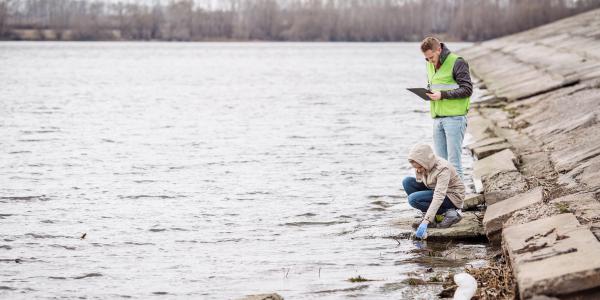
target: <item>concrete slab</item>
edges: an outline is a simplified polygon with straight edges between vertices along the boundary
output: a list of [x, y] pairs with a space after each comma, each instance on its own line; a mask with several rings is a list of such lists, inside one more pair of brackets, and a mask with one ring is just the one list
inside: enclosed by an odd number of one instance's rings
[[496, 144], [479, 147], [473, 149], [473, 155], [478, 159], [482, 159], [496, 153], [509, 148], [512, 146], [508, 143], [498, 143], [500, 144]]
[[495, 137], [494, 138], [490, 138], [482, 140], [478, 142], [473, 143], [466, 145], [466, 148], [470, 150], [470, 151], [474, 151], [472, 150], [476, 148], [502, 143], [507, 141], [505, 140], [507, 139]]
[[586, 193], [581, 193], [573, 194], [551, 200], [549, 203], [554, 206], [562, 212], [569, 212], [574, 214], [581, 224], [591, 229], [592, 233], [600, 240], [600, 217], [600, 202], [596, 200], [594, 192], [588, 192]]
[[[428, 235], [427, 240], [436, 241], [463, 240], [478, 240], [485, 239], [485, 233], [479, 217], [475, 212], [463, 212], [463, 217], [461, 221], [448, 228], [441, 229], [431, 228], [426, 231]], [[413, 222], [418, 222], [420, 218], [409, 217], [399, 219], [393, 223], [393, 226], [400, 229], [404, 232], [413, 232], [416, 230], [412, 226]], [[407, 235], [401, 234], [404, 238]]]
[[493, 131], [490, 129], [493, 128], [493, 123], [489, 120], [478, 115], [472, 115], [468, 117], [467, 133], [471, 135], [474, 141], [479, 141], [493, 137]]
[[462, 208], [464, 211], [477, 209], [478, 205], [481, 205], [485, 203], [485, 196], [482, 194], [470, 194], [465, 196], [465, 198], [463, 202], [463, 208]]
[[510, 171], [517, 171], [515, 166], [515, 162], [517, 161], [516, 157], [512, 151], [508, 149], [502, 151], [492, 155], [480, 160], [478, 160], [473, 163], [473, 177], [480, 179], [485, 182], [485, 176], [490, 176], [501, 172]]
[[520, 156], [521, 160], [520, 169], [522, 173], [526, 176], [539, 176], [543, 174], [551, 174], [554, 170], [547, 153], [542, 151], [543, 152], [536, 152], [524, 154]]
[[488, 206], [525, 192], [529, 189], [526, 180], [520, 172], [516, 171], [512, 171], [508, 172], [503, 172], [487, 177], [485, 183], [483, 183], [483, 190], [485, 197], [485, 201]]
[[503, 223], [514, 213], [519, 210], [543, 201], [543, 195], [541, 186], [527, 192], [515, 196], [489, 206], [486, 211], [485, 215], [483, 219], [483, 224], [487, 235], [491, 240], [491, 236], [496, 235], [502, 231]]
[[505, 228], [503, 234], [504, 241], [503, 246], [509, 256], [511, 265], [518, 285], [521, 299], [528, 299], [536, 295], [559, 296], [593, 288], [600, 287], [600, 259], [596, 259], [600, 250], [600, 243], [585, 226], [581, 226], [573, 214], [562, 214], [528, 223]]

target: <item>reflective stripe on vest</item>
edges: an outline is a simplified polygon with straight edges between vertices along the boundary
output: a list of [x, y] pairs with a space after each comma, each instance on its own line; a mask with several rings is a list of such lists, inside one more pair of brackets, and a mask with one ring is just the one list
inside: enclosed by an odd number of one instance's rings
[[459, 88], [459, 85], [457, 84], [431, 84], [430, 87], [431, 90], [441, 91], [457, 89]]

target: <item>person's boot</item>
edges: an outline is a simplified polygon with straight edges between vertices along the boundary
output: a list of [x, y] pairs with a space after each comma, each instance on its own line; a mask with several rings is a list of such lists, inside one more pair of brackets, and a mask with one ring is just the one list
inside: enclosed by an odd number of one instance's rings
[[454, 209], [449, 209], [444, 213], [444, 217], [442, 221], [438, 224], [437, 228], [447, 228], [459, 222], [462, 218], [458, 212]]

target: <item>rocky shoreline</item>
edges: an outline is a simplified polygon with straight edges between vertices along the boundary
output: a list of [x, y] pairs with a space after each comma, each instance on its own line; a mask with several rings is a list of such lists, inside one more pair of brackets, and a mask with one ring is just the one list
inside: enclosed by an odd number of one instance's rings
[[476, 85], [482, 93], [474, 96], [469, 118], [468, 132], [476, 142], [467, 146], [476, 160], [473, 165], [473, 178], [476, 191], [483, 196], [486, 208], [482, 223], [485, 233], [492, 244], [500, 245], [509, 264], [521, 299], [600, 299], [600, 133], [600, 16], [600, 10], [595, 10], [521, 33], [480, 43], [459, 52], [470, 64], [471, 70], [479, 81]]
[[[485, 252], [459, 244], [440, 253], [440, 258], [424, 252], [416, 262], [439, 269], [436, 277], [458, 267], [473, 275], [478, 281], [477, 299], [600, 299], [600, 10], [594, 10], [521, 33], [481, 43], [460, 51], [460, 55], [466, 58], [476, 79], [477, 92], [472, 98], [472, 106], [469, 114], [468, 133], [474, 142], [465, 147], [474, 157], [472, 177], [476, 194], [469, 195], [465, 202], [465, 217], [459, 224], [447, 229], [429, 229], [428, 241], [435, 243], [488, 240], [491, 247]], [[393, 226], [401, 231], [397, 238], [409, 238], [413, 231], [411, 224], [414, 218], [398, 219]], [[469, 261], [480, 259], [482, 254], [487, 257], [487, 267], [469, 268]], [[439, 297], [452, 297], [452, 283], [446, 283]], [[432, 284], [428, 278], [423, 284]]]

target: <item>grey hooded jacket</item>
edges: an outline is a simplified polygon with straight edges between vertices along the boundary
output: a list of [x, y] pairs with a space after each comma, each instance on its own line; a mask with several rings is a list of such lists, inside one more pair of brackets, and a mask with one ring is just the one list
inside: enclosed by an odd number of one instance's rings
[[462, 208], [465, 195], [465, 187], [460, 177], [454, 167], [447, 161], [434, 155], [432, 148], [428, 145], [420, 144], [413, 147], [409, 154], [408, 159], [417, 163], [422, 166], [426, 171], [422, 174], [416, 171], [416, 178], [417, 182], [421, 182], [428, 188], [434, 190], [433, 199], [425, 215], [425, 219], [433, 223], [437, 211], [443, 202], [446, 195], [458, 209]]

